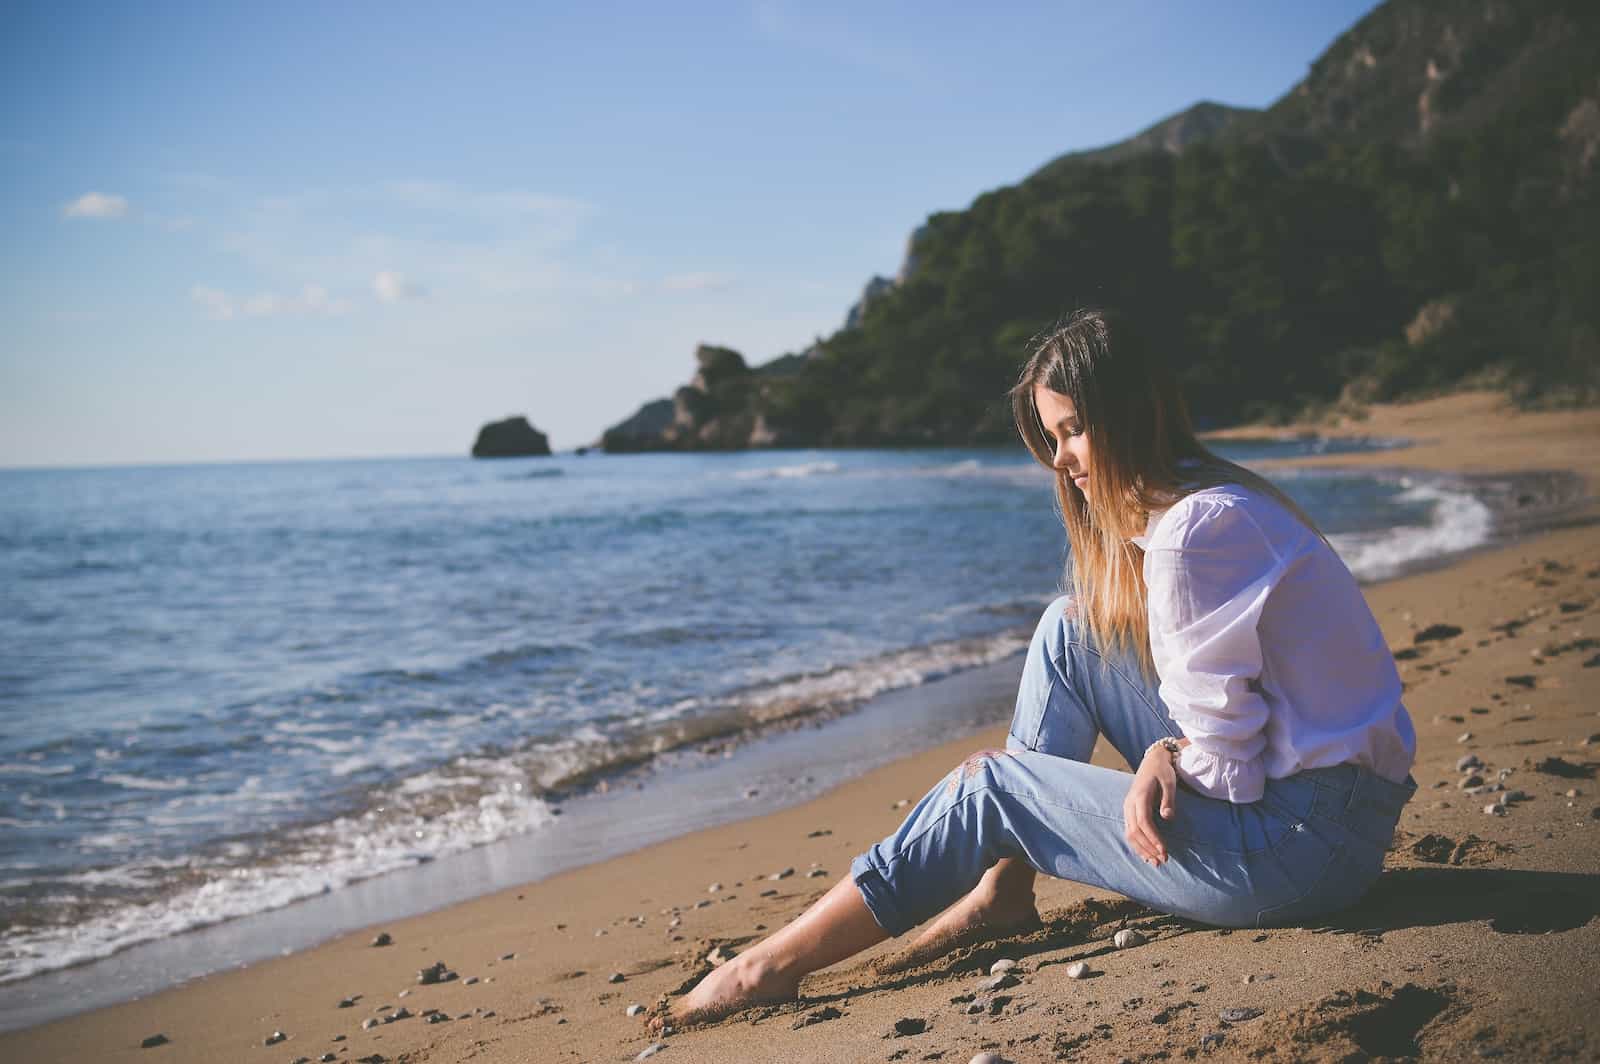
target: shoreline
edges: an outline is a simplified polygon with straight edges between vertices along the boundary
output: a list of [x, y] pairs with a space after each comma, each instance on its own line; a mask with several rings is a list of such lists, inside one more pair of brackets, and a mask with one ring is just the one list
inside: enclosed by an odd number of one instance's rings
[[[405, 947], [411, 942], [427, 940], [436, 945], [444, 935], [461, 935], [463, 944], [459, 950], [453, 945], [439, 947], [441, 955], [466, 957], [470, 954], [487, 957], [483, 950], [469, 948], [466, 943], [470, 941], [482, 944], [484, 935], [493, 933], [492, 928], [499, 927], [503, 933], [509, 921], [513, 925], [521, 925], [520, 915], [516, 911], [521, 904], [514, 895], [530, 896], [536, 892], [549, 908], [571, 908], [573, 915], [566, 923], [573, 928], [585, 926], [578, 922], [584, 914], [591, 914], [590, 923], [594, 923], [607, 907], [622, 913], [617, 907], [644, 906], [646, 898], [632, 903], [617, 895], [618, 888], [607, 891], [602, 889], [607, 882], [618, 876], [639, 880], [641, 869], [653, 869], [641, 881], [650, 883], [652, 900], [665, 904], [668, 899], [661, 887], [670, 882], [677, 883], [681, 892], [690, 889], [683, 885], [685, 874], [694, 879], [720, 878], [732, 880], [734, 884], [709, 908], [718, 915], [731, 911], [745, 917], [747, 927], [750, 913], [765, 914], [771, 924], [796, 914], [804, 899], [820, 891], [814, 879], [801, 871], [793, 877], [784, 877], [784, 881], [772, 880], [774, 886], [760, 888], [778, 892], [764, 897], [758, 893], [754, 899], [747, 896], [754, 888], [754, 876], [742, 877], [739, 872], [747, 863], [741, 858], [734, 858], [732, 851], [739, 847], [731, 841], [735, 836], [752, 852], [760, 848], [746, 836], [765, 834], [769, 839], [783, 837], [786, 844], [797, 851], [787, 863], [798, 866], [802, 845], [791, 841], [799, 837], [787, 831], [811, 818], [822, 817], [852, 825], [847, 830], [833, 830], [832, 836], [822, 836], [810, 845], [830, 874], [841, 872], [847, 861], [839, 851], [852, 846], [857, 850], [892, 828], [898, 818], [893, 805], [902, 798], [914, 799], [951, 763], [960, 760], [961, 753], [978, 741], [996, 745], [995, 727], [985, 728], [973, 734], [969, 729], [976, 722], [968, 719], [969, 730], [962, 730], [960, 737], [909, 757], [901, 757], [868, 771], [844, 773], [843, 781], [832, 787], [819, 797], [805, 798], [799, 794], [790, 796], [804, 798], [799, 805], [790, 800], [780, 808], [769, 810], [738, 806], [731, 813], [739, 819], [721, 826], [699, 830], [639, 849], [624, 851], [625, 856], [609, 858], [574, 869], [558, 872], [544, 879], [518, 887], [512, 887], [471, 901], [455, 903], [421, 916], [392, 921], [392, 928], [401, 946]], [[1524, 473], [1532, 477], [1536, 469], [1562, 464], [1559, 457], [1553, 457], [1553, 453], [1567, 452], [1573, 459], [1570, 469], [1587, 490], [1589, 497], [1561, 512], [1559, 522], [1551, 530], [1539, 532], [1529, 541], [1526, 532], [1511, 532], [1509, 540], [1498, 535], [1488, 545], [1461, 558], [1453, 558], [1446, 568], [1429, 570], [1389, 580], [1366, 588], [1369, 598], [1393, 645], [1398, 642], [1390, 626], [1416, 625], [1412, 617], [1413, 611], [1400, 605], [1412, 598], [1432, 599], [1437, 588], [1447, 589], [1468, 581], [1481, 570], [1504, 569], [1508, 561], [1507, 555], [1519, 551], [1544, 550], [1546, 544], [1559, 546], [1561, 550], [1578, 551], [1592, 544], [1595, 537], [1584, 529], [1594, 521], [1593, 491], [1595, 472], [1600, 466], [1595, 460], [1596, 417], [1593, 413], [1584, 411], [1543, 414], [1515, 415], [1509, 419], [1528, 428], [1528, 421], [1539, 422], [1525, 437], [1512, 440], [1516, 445], [1487, 454], [1464, 449], [1457, 443], [1433, 438], [1412, 428], [1385, 432], [1373, 422], [1380, 419], [1403, 424], [1432, 427], [1444, 432], [1454, 432], [1458, 441], [1463, 432], [1482, 431], [1472, 429], [1472, 425], [1483, 413], [1496, 411], [1498, 404], [1493, 401], [1496, 397], [1472, 396], [1457, 396], [1378, 411], [1373, 421], [1359, 422], [1355, 427], [1360, 435], [1409, 435], [1419, 440], [1412, 448], [1377, 452], [1367, 455], [1353, 455], [1349, 453], [1294, 459], [1289, 464], [1297, 467], [1340, 466], [1384, 466], [1393, 468], [1402, 462], [1409, 467], [1432, 468], [1447, 472], [1472, 473]], [[324, 958], [330, 967], [343, 970], [347, 975], [344, 981], [354, 988], [358, 982], [370, 986], [368, 994], [387, 995], [390, 1001], [406, 981], [393, 972], [394, 964], [390, 954], [398, 951], [372, 950], [358, 953], [354, 951], [362, 948], [360, 931], [338, 935], [321, 945], [278, 959], [261, 962], [237, 971], [227, 971], [145, 997], [84, 1014], [0, 1036], [0, 1043], [18, 1051], [25, 1049], [35, 1057], [46, 1059], [74, 1059], [69, 1056], [51, 1058], [50, 1053], [75, 1045], [77, 1052], [91, 1052], [102, 1055], [131, 1046], [136, 1053], [139, 1039], [154, 1032], [154, 1026], [136, 1039], [128, 1033], [150, 1023], [139, 1024], [135, 1022], [141, 1012], [149, 1011], [151, 1020], [166, 1013], [175, 1017], [166, 1033], [173, 1043], [163, 1048], [163, 1054], [174, 1059], [217, 1059], [205, 1056], [203, 1052], [232, 1052], [219, 1046], [236, 1046], [242, 1057], [251, 1044], [260, 1046], [260, 1037], [253, 1042], [246, 1040], [239, 1034], [224, 1042], [208, 1041], [197, 1031], [180, 1039], [176, 1031], [194, 1026], [194, 1020], [179, 1020], [186, 1011], [192, 1011], [196, 1002], [206, 1002], [202, 1011], [210, 1012], [212, 998], [220, 997], [216, 1007], [238, 1018], [237, 1001], [230, 1007], [225, 1000], [243, 993], [254, 1000], [274, 986], [279, 978], [272, 973], [284, 965], [296, 972], [288, 981], [295, 989], [288, 996], [295, 997], [301, 995], [302, 985], [318, 966], [316, 958]], [[452, 1031], [433, 1037], [437, 1032], [445, 1031], [444, 1027], [407, 1024], [400, 1028], [384, 1025], [381, 1035], [367, 1035], [358, 1031], [349, 1033], [346, 1042], [335, 1044], [335, 1049], [357, 1045], [389, 1045], [382, 1053], [403, 1049], [408, 1055], [407, 1059], [459, 1059], [445, 1044], [454, 1044], [459, 1050], [462, 1024], [451, 1024]], [[609, 954], [616, 943], [612, 941], [643, 930], [646, 924], [655, 925], [666, 922], [666, 917], [656, 911], [660, 904], [653, 908], [628, 909], [630, 914], [643, 917], [641, 922], [615, 915], [608, 923], [598, 923], [592, 928], [596, 933], [586, 947], [599, 954]], [[294, 1022], [306, 1031], [306, 1035], [293, 1034], [295, 1041], [309, 1040], [312, 1029], [326, 1027], [343, 1031], [356, 1025], [348, 1021], [371, 1015], [369, 1008], [359, 1008], [353, 1018], [347, 1011], [343, 1016], [315, 1017], [301, 1014], [311, 1011], [309, 1004], [304, 1008], [289, 1007], [280, 1015], [296, 1017]], [[536, 936], [541, 941], [535, 948], [542, 952], [549, 951], [553, 956], [570, 955], [573, 949], [582, 951], [586, 948], [570, 941], [573, 937], [569, 931], [553, 932], [553, 924], [543, 923], [538, 926], [552, 930]], [[890, 700], [898, 696], [914, 699], [927, 696], [939, 685], [952, 683], [980, 672], [1004, 672], [1007, 662], [965, 672], [930, 684], [904, 689], [882, 697]], [[650, 982], [650, 996], [628, 998], [648, 1004], [656, 992], [676, 986], [682, 979], [681, 975], [649, 969], [638, 975], [642, 993], [645, 982]], [[531, 1034], [530, 1024], [538, 1024], [541, 1036], [547, 1032], [544, 1025], [555, 1025], [555, 1020], [524, 1016], [520, 1021], [512, 1021], [512, 1010], [490, 1009], [498, 1014], [504, 1011], [504, 1019], [498, 1026], [511, 1029], [510, 1040], [515, 1041], [514, 1033], [520, 1027], [524, 1036]], [[593, 971], [587, 976], [566, 980], [559, 979], [560, 971], [545, 971], [542, 976], [535, 974], [533, 982], [544, 990], [546, 996], [555, 997], [551, 991], [574, 980], [595, 981]], [[685, 1044], [694, 1045], [690, 1039], [742, 1032], [745, 1026], [738, 1017], [705, 1032], [689, 1032], [679, 1037]], [[687, 897], [690, 908], [682, 908], [683, 927], [690, 927], [690, 914], [704, 912], [692, 908], [695, 892], [705, 897], [703, 883], [698, 889], [683, 896], [673, 896], [671, 900], [683, 903]], [[676, 954], [684, 948], [682, 942], [676, 943], [650, 935], [651, 949], [657, 953]], [[619, 1036], [630, 1028], [624, 1025], [619, 1006], [609, 1011], [619, 1014], [607, 1021], [598, 1013], [591, 1018], [609, 1031], [614, 1020]], [[898, 798], [876, 802], [866, 801], [857, 812], [851, 813], [851, 804], [866, 795], [898, 794]], [[734, 761], [742, 760], [751, 747], [771, 741], [778, 745], [781, 737], [761, 737], [751, 742]], [[63, 977], [61, 990], [70, 994], [71, 973], [83, 973], [84, 967], [57, 973]], [[496, 966], [492, 959], [473, 964], [473, 976], [486, 974], [480, 969]], [[607, 1039], [608, 1048], [600, 1056], [617, 1056], [620, 1060], [623, 1044], [610, 1048], [612, 1040]], [[870, 708], [879, 700], [874, 700], [869, 706], [848, 715], [846, 719], [868, 716], [875, 711]], [[1003, 742], [1003, 722], [1008, 713], [1002, 705], [997, 716], [1000, 721], [999, 738]], [[1425, 732], [1423, 714], [1413, 705], [1413, 713], [1418, 719], [1418, 733]], [[1051, 909], [1052, 903], [1047, 893], [1041, 892], [1041, 909]], [[526, 991], [525, 967], [518, 967], [517, 980]], [[747, 895], [744, 906], [727, 904], [740, 900], [734, 892]], [[475, 983], [483, 989], [478, 998], [489, 998], [489, 987], [481, 983]], [[1455, 464], [1447, 467], [1431, 465], [1447, 457]], [[1419, 751], [1419, 779], [1425, 788], [1430, 784], [1420, 773], [1422, 757]], [[560, 942], [543, 942], [552, 933], [563, 936]], [[331, 1008], [331, 1001], [316, 1006], [315, 1011], [319, 1013]], [[1414, 675], [1419, 679], [1432, 679], [1419, 671], [1407, 676], [1408, 684]], [[417, 955], [414, 948], [403, 950], [408, 961]], [[605, 991], [601, 991], [601, 998], [596, 1005], [613, 1003], [605, 998]], [[318, 979], [311, 979], [307, 986], [327, 981], [325, 975]], [[168, 1005], [174, 1002], [180, 1003], [176, 1013], [169, 1012]], [[893, 994], [877, 996], [890, 998], [886, 1007], [893, 1009]], [[286, 1018], [278, 1024], [286, 1031], [291, 1029]], [[676, 966], [683, 958], [677, 958], [661, 967]], [[527, 842], [527, 836], [509, 841], [513, 844]], [[207, 933], [202, 931], [179, 937], [188, 938]], [[521, 952], [508, 948], [493, 956], [502, 956], [506, 952]], [[217, 1024], [208, 1021], [202, 1028], [213, 1029]], [[296, 913], [296, 907], [291, 907], [278, 913]], [[633, 991], [610, 991], [622, 997]], [[1413, 668], [1419, 670], [1432, 663], [1422, 662]], [[451, 988], [457, 998], [464, 987]], [[291, 1058], [298, 1053], [309, 1052], [308, 1048], [289, 1053]], [[526, 935], [519, 932], [512, 936], [526, 941]], [[1448, 669], [1436, 666], [1444, 676], [1450, 674]], [[989, 698], [1003, 698], [1002, 694], [990, 693]], [[728, 936], [710, 935], [704, 941]], [[825, 727], [834, 727], [839, 721], [828, 722]], [[574, 1021], [579, 1008], [572, 1006]], [[181, 1003], [189, 999], [189, 1008], [185, 1009]], [[656, 977], [652, 980], [645, 978], [653, 971]], [[457, 961], [463, 969], [470, 966], [464, 962]], [[743, 1034], [748, 1047], [750, 1034]], [[618, 959], [618, 970], [626, 970]], [[631, 1046], [638, 1036], [625, 1042]], [[1422, 457], [1424, 461], [1414, 462], [1413, 457]], [[210, 1050], [202, 1050], [202, 1044], [211, 1046]], [[1427, 593], [1419, 593], [1419, 588], [1428, 588]], [[519, 1059], [512, 1054], [502, 1059]], [[1331, 435], [1339, 430], [1323, 430]], [[49, 974], [34, 979], [50, 979]], [[1570, 439], [1575, 434], [1578, 438], [1577, 443]], [[411, 968], [421, 967], [423, 962], [419, 962]], [[1402, 665], [1404, 677], [1408, 667]], [[786, 1021], [781, 1027], [787, 1029], [789, 1025]], [[136, 951], [127, 951], [123, 956], [127, 956]], [[335, 1021], [331, 1027], [325, 1020]], [[503, 981], [511, 982], [508, 974]], [[332, 1038], [330, 1033], [322, 1042]], [[379, 977], [379, 970], [387, 973]], [[463, 978], [470, 974], [463, 970]], [[360, 889], [358, 885], [347, 890]], [[1584, 431], [1574, 432], [1574, 427]]]

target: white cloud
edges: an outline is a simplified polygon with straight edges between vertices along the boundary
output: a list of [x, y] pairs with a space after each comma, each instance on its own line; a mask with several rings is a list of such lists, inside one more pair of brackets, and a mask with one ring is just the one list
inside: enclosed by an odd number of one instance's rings
[[694, 291], [723, 291], [733, 286], [735, 280], [730, 275], [712, 272], [690, 272], [670, 275], [662, 279], [662, 287], [669, 291], [685, 292]]
[[324, 287], [316, 285], [305, 285], [297, 295], [282, 295], [267, 290], [238, 300], [224, 291], [203, 285], [195, 285], [190, 289], [191, 300], [207, 310], [207, 316], [214, 320], [230, 320], [237, 317], [258, 318], [293, 315], [298, 316], [336, 316], [348, 312], [352, 307], [348, 300], [331, 297]]
[[122, 196], [95, 192], [90, 192], [67, 204], [62, 209], [62, 215], [67, 218], [102, 219], [111, 219], [123, 217], [127, 213], [129, 205], [127, 200]]
[[426, 290], [409, 280], [401, 273], [391, 270], [384, 270], [377, 273], [372, 280], [372, 288], [377, 298], [382, 302], [392, 304], [408, 300], [424, 298]]

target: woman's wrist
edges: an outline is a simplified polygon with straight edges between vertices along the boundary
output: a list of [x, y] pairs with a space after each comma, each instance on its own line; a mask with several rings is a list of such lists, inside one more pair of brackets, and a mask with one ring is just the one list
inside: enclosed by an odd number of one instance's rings
[[1152, 755], [1156, 755], [1175, 768], [1178, 762], [1179, 755], [1183, 747], [1188, 745], [1188, 740], [1170, 736], [1164, 736], [1151, 744], [1146, 750], [1144, 759], [1149, 760]]

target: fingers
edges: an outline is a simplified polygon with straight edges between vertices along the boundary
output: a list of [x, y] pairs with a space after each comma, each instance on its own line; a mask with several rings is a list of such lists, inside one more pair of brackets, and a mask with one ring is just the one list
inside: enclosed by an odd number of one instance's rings
[[1125, 837], [1132, 849], [1147, 863], [1158, 865], [1165, 861], [1168, 856], [1152, 816], [1158, 790], [1147, 781], [1137, 779], [1124, 801]]
[[1177, 789], [1175, 775], [1171, 776], [1163, 776], [1159, 778], [1160, 790], [1160, 814], [1163, 819], [1170, 820], [1175, 814], [1175, 806]]

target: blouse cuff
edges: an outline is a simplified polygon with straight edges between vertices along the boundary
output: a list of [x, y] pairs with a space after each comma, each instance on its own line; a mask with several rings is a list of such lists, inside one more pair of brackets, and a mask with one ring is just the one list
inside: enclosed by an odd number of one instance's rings
[[1204, 795], [1238, 804], [1248, 804], [1259, 800], [1264, 795], [1265, 781], [1265, 768], [1261, 757], [1245, 760], [1225, 757], [1209, 753], [1191, 742], [1181, 752], [1177, 760], [1176, 770], [1179, 777], [1193, 789]]

